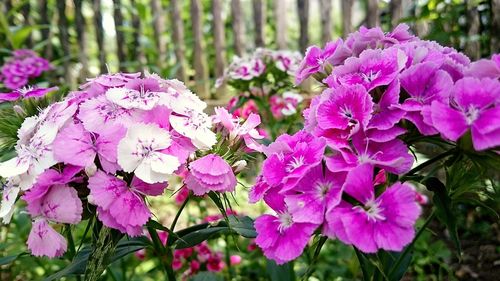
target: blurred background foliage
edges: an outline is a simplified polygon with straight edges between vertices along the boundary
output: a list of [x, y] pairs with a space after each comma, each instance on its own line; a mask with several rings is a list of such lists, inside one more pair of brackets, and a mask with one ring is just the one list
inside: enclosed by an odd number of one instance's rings
[[[233, 56], [253, 51], [258, 46], [274, 49], [284, 48], [303, 51], [304, 47], [313, 44], [321, 45], [363, 25], [380, 25], [386, 31], [400, 22], [407, 23], [416, 35], [465, 52], [473, 59], [488, 57], [500, 50], [500, 0], [398, 0], [394, 1], [360, 0], [235, 0], [189, 0], [2, 0], [0, 18], [0, 63], [10, 56], [11, 50], [29, 47], [51, 61], [55, 68], [46, 78], [50, 85], [56, 85], [64, 89], [73, 89], [87, 77], [92, 77], [107, 71], [147, 71], [159, 73], [163, 76], [183, 78], [189, 86], [207, 100], [222, 104], [234, 93], [218, 93], [213, 85], [218, 76], [216, 56], [221, 54], [224, 67]], [[437, 224], [416, 243], [413, 262], [404, 280], [497, 280], [500, 272], [500, 256], [499, 195], [492, 186], [488, 207], [477, 207], [462, 203], [454, 206], [463, 248], [463, 255], [459, 261], [448, 233]], [[26, 215], [21, 213], [15, 216], [11, 225], [0, 225], [0, 280], [40, 280], [66, 266], [69, 260], [51, 260], [27, 256], [25, 244], [30, 224]], [[231, 239], [210, 239], [210, 246], [226, 254], [238, 254], [243, 258], [240, 265], [225, 268], [218, 276], [226, 280], [291, 280], [293, 273], [290, 269], [266, 262], [259, 250], [247, 251], [250, 241]], [[352, 249], [330, 240], [319, 258], [316, 270], [310, 280], [359, 280], [361, 273]], [[157, 261], [130, 256], [115, 262], [102, 280], [157, 280], [162, 276]], [[191, 202], [181, 220], [182, 227], [198, 222], [205, 216], [217, 213], [217, 209], [201, 201]], [[171, 190], [159, 200], [151, 202], [159, 221], [168, 224], [178, 207], [174, 201]], [[246, 191], [250, 183], [242, 183], [238, 189], [235, 207], [237, 212], [253, 217], [267, 210], [262, 206], [248, 206]], [[223, 28], [223, 43], [220, 49], [215, 47], [214, 15], [220, 17]], [[298, 274], [305, 272], [311, 254], [307, 250], [305, 255], [292, 265]], [[79, 226], [72, 231], [82, 238], [85, 226]], [[201, 81], [207, 92], [200, 92], [197, 86]], [[19, 253], [23, 255], [13, 262], [11, 255]], [[206, 279], [202, 276], [195, 280], [219, 280]], [[213, 10], [216, 3], [220, 9]], [[238, 49], [238, 39], [242, 49]]]

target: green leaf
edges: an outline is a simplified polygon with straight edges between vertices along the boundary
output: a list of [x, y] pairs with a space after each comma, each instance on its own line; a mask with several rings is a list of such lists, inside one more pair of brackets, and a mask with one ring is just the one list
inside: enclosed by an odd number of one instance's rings
[[394, 268], [395, 264], [402, 256], [403, 252], [392, 252], [380, 251], [377, 255], [382, 265], [387, 277], [389, 281], [400, 281], [408, 269], [412, 259], [413, 244], [407, 246], [412, 248], [409, 249], [409, 253], [404, 256], [397, 266], [397, 268]]
[[146, 224], [147, 227], [150, 227], [157, 230], [160, 230], [169, 232], [169, 229], [158, 222], [150, 219]]
[[0, 266], [6, 265], [11, 263], [18, 259], [20, 257], [24, 255], [26, 255], [28, 254], [24, 252], [19, 254], [13, 255], [12, 255], [0, 258]]
[[[44, 281], [58, 280], [63, 277], [73, 275], [79, 275], [84, 274], [88, 259], [91, 252], [91, 247], [87, 246], [78, 252], [71, 263], [66, 267], [62, 270], [44, 279]], [[110, 264], [128, 255], [129, 254], [145, 248], [149, 246], [150, 242], [148, 238], [141, 236], [143, 237], [138, 237], [128, 240], [121, 240], [118, 245], [113, 256], [110, 260]]]
[[195, 275], [191, 278], [188, 280], [193, 281], [221, 281], [224, 279], [220, 276], [219, 276], [212, 272], [204, 271], [205, 272], [201, 272]]
[[251, 218], [247, 216], [239, 217], [233, 216], [229, 216], [229, 222], [230, 228], [240, 235], [247, 238], [255, 238], [257, 235], [256, 231], [254, 227], [254, 222]]
[[450, 236], [455, 245], [458, 252], [458, 256], [460, 257], [461, 247], [457, 231], [457, 225], [456, 218], [452, 211], [452, 201], [449, 195], [445, 186], [437, 177], [432, 177], [427, 179], [424, 183], [427, 189], [433, 192], [434, 194], [432, 198], [434, 206], [436, 210], [436, 215], [441, 222], [445, 224], [450, 234]]
[[214, 227], [210, 227], [194, 231], [187, 234], [179, 237], [175, 244], [175, 249], [180, 249], [192, 247], [204, 241], [217, 234], [228, 232], [229, 228], [225, 226], [220, 227], [219, 225]]
[[296, 279], [295, 273], [293, 269], [293, 263], [290, 262], [285, 264], [281, 265], [276, 264], [275, 262], [271, 260], [267, 260], [266, 265], [266, 271], [271, 281], [292, 281]]

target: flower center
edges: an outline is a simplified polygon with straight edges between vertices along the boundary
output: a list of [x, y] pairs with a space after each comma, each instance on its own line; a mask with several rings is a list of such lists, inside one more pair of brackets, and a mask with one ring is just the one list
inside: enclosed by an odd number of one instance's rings
[[324, 182], [322, 181], [320, 181], [316, 183], [315, 188], [320, 198], [324, 198], [332, 186], [332, 183], [328, 181]]
[[368, 216], [370, 218], [375, 221], [378, 220], [384, 221], [386, 218], [383, 214], [380, 213], [384, 210], [383, 209], [379, 207], [380, 203], [373, 199], [371, 199], [365, 204], [363, 208], [366, 213]]
[[371, 70], [367, 73], [362, 73], [362, 76], [365, 82], [371, 82], [376, 79], [380, 76], [380, 71], [373, 72], [375, 71]]
[[293, 222], [291, 215], [287, 212], [277, 215], [280, 222], [280, 225], [278, 226], [278, 230], [282, 233], [291, 226], [292, 226]]
[[471, 105], [467, 110], [465, 113], [467, 124], [470, 125], [478, 118], [479, 114], [479, 109]]
[[303, 165], [304, 165], [305, 159], [302, 155], [298, 157], [298, 158], [294, 156], [290, 162], [288, 164], [286, 170], [287, 172], [291, 172], [300, 167]]

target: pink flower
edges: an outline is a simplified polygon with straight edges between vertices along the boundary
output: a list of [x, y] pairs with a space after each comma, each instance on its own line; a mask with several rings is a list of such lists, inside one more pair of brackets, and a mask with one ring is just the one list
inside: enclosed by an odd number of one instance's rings
[[271, 111], [274, 117], [274, 118], [278, 119], [295, 114], [299, 105], [303, 101], [303, 97], [299, 94], [291, 91], [286, 91], [281, 96], [275, 95], [271, 96], [269, 102], [271, 107]]
[[253, 204], [263, 199], [263, 198], [267, 192], [272, 187], [268, 184], [267, 184], [262, 174], [257, 176], [255, 183], [252, 187], [249, 192], [249, 202]]
[[185, 200], [189, 197], [189, 189], [185, 186], [183, 186], [177, 193], [175, 196], [175, 202], [179, 205], [183, 204]]
[[231, 167], [223, 158], [215, 154], [210, 154], [194, 161], [189, 164], [189, 173], [184, 181], [186, 185], [194, 194], [199, 196], [207, 193], [211, 191], [224, 192], [233, 192], [236, 185], [236, 179]]
[[500, 145], [500, 108], [498, 104], [500, 100], [500, 81], [488, 78], [479, 79], [475, 78], [464, 78], [456, 82], [452, 90], [452, 95], [449, 102], [445, 101], [433, 101], [430, 107], [430, 118], [433, 126], [445, 137], [453, 141], [457, 140], [462, 136], [470, 129], [474, 148], [477, 150], [483, 150]]
[[35, 98], [39, 98], [43, 97], [47, 94], [58, 89], [57, 87], [45, 88], [31, 87], [27, 86], [29, 87], [21, 88], [17, 89], [10, 93], [0, 93], [0, 103], [6, 101], [15, 101], [20, 99]]
[[260, 125], [260, 116], [257, 114], [250, 114], [244, 123], [240, 123], [240, 120], [231, 114], [224, 108], [219, 107], [215, 109], [215, 114], [213, 117], [215, 125], [220, 123], [227, 132], [229, 140], [233, 143], [238, 141], [239, 139], [243, 139], [247, 148], [257, 151], [262, 152], [261, 144], [256, 141], [263, 138], [256, 129], [257, 126]]
[[327, 65], [335, 66], [340, 64], [351, 54], [349, 49], [344, 46], [342, 39], [338, 39], [337, 41], [327, 43], [323, 50], [316, 46], [311, 46], [306, 50], [306, 54], [299, 67], [297, 71], [295, 80], [295, 84], [299, 84], [311, 75], [319, 72], [322, 73], [327, 74], [325, 69]]
[[225, 267], [225, 263], [223, 262], [220, 254], [216, 253], [215, 253], [211, 255], [207, 261], [206, 266], [208, 271], [215, 272], [219, 272]]
[[[323, 223], [327, 205], [330, 209], [341, 201], [343, 173], [339, 173], [335, 174], [327, 170], [323, 171], [323, 165], [321, 164], [311, 169], [285, 196], [285, 201], [289, 212], [294, 222], [305, 223], [313, 223], [319, 225]], [[286, 191], [282, 189], [281, 192]]]
[[324, 138], [317, 138], [304, 131], [300, 131], [291, 136], [286, 134], [282, 135], [276, 139], [277, 140], [264, 150], [268, 157], [263, 164], [263, 176], [267, 184], [271, 186], [277, 186], [282, 184], [287, 188], [292, 188], [309, 170], [317, 165], [321, 162], [326, 144]]
[[419, 205], [415, 200], [415, 191], [409, 184], [396, 183], [389, 187], [379, 196], [375, 198], [375, 190], [373, 184], [373, 165], [363, 164], [350, 171], [343, 186], [344, 192], [358, 201], [361, 205], [353, 205], [345, 201], [328, 211], [326, 217], [328, 224], [324, 230], [329, 237], [338, 239], [347, 244], [351, 244], [365, 253], [374, 253], [381, 249], [389, 251], [400, 251], [413, 240], [415, 234], [414, 225], [420, 214], [421, 210]]
[[117, 146], [120, 140], [124, 137], [126, 132], [125, 128], [118, 126], [104, 132], [98, 136], [85, 130], [81, 123], [70, 123], [60, 131], [54, 142], [54, 153], [56, 160], [69, 164], [84, 167], [93, 166], [95, 157], [99, 155], [99, 160], [104, 170], [114, 173], [119, 167], [117, 165]]
[[230, 263], [233, 267], [233, 265], [237, 265], [241, 263], [242, 261], [242, 257], [238, 255], [231, 255], [230, 258]]
[[33, 256], [46, 256], [50, 258], [59, 257], [65, 253], [67, 249], [67, 243], [64, 237], [52, 228], [44, 218], [37, 218], [33, 223], [32, 228], [27, 241], [28, 248]]
[[143, 182], [135, 176], [129, 188], [126, 182], [111, 175], [109, 175], [101, 171], [97, 171], [95, 175], [89, 178], [88, 188], [90, 189], [89, 202], [97, 206], [98, 218], [107, 226], [118, 230], [131, 236], [138, 236], [142, 234], [142, 227], [150, 217], [151, 213], [147, 206], [143, 196], [146, 195], [160, 195], [166, 187], [167, 183], [160, 183], [152, 185]]
[[406, 111], [406, 114], [404, 118], [412, 122], [423, 135], [431, 135], [437, 133], [436, 129], [424, 122], [421, 111], [425, 105], [429, 105], [434, 101], [439, 101], [443, 102], [448, 99], [453, 82], [449, 74], [443, 70], [439, 70], [439, 65], [432, 62], [426, 62], [412, 66], [403, 72], [400, 77], [401, 85], [410, 96], [406, 99], [405, 99], [400, 108]]
[[287, 209], [282, 196], [278, 196], [278, 199], [270, 205], [277, 213], [276, 215], [270, 215], [266, 214], [259, 217], [255, 220], [254, 224], [257, 234], [255, 241], [257, 245], [261, 248], [267, 258], [272, 259], [278, 264], [283, 264], [296, 258], [301, 255], [311, 236], [318, 226], [317, 224], [309, 223], [299, 223], [294, 221]]
[[491, 60], [485, 59], [481, 59], [477, 61], [470, 64], [465, 71], [465, 76], [469, 76], [477, 78], [487, 78], [500, 79], [500, 54], [496, 54], [492, 56]]
[[389, 140], [382, 142], [376, 142], [368, 138], [363, 132], [360, 132], [355, 135], [352, 138], [351, 144], [349, 146], [339, 149], [337, 154], [329, 157], [326, 160], [327, 167], [333, 172], [348, 171], [357, 166], [364, 163], [368, 163], [375, 166], [383, 169], [391, 173], [402, 174], [410, 170], [414, 160], [413, 156], [409, 154], [407, 146], [399, 139], [390, 138]]
[[396, 48], [382, 50], [378, 49], [374, 50], [369, 49], [362, 52], [359, 58], [355, 57], [351, 57], [346, 60], [343, 65], [336, 67], [328, 77], [323, 81], [330, 87], [335, 88], [341, 85], [349, 86], [359, 84], [365, 87], [368, 92], [379, 86], [384, 86], [389, 84], [394, 80], [405, 65], [407, 58], [404, 52]]

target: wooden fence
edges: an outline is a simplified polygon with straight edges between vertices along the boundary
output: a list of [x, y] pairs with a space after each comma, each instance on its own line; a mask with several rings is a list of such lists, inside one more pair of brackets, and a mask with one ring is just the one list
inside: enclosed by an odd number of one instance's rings
[[[93, 40], [97, 47], [98, 70], [102, 73], [107, 71], [107, 64], [113, 59], [120, 70], [131, 70], [127, 62], [134, 61], [144, 68], [148, 63], [140, 37], [145, 24], [151, 24], [156, 52], [153, 64], [159, 69], [172, 68], [170, 54], [175, 56], [174, 63], [175, 75], [183, 81], [190, 81], [197, 94], [206, 99], [215, 98], [210, 90], [213, 79], [221, 75], [229, 59], [228, 54], [229, 48], [235, 55], [242, 55], [251, 48], [269, 46], [265, 33], [266, 27], [271, 24], [274, 30], [273, 47], [286, 49], [291, 45], [287, 33], [291, 19], [287, 18], [289, 13], [283, 12], [295, 4], [299, 28], [297, 44], [293, 44], [303, 52], [310, 43], [309, 32], [311, 16], [320, 17], [321, 31], [320, 41], [323, 43], [333, 39], [334, 22], [332, 16], [332, 8], [340, 9], [341, 20], [335, 19], [343, 35], [350, 33], [359, 23], [353, 24], [353, 17], [362, 8], [361, 13], [365, 15], [360, 24], [370, 27], [379, 25], [381, 12], [379, 8], [382, 1], [374, 0], [215, 0], [208, 1], [203, 0], [112, 0], [112, 14], [114, 26], [110, 27], [103, 17], [102, 9], [103, 1], [109, 3], [111, 0], [39, 0], [37, 1], [23, 1], [17, 15], [17, 21], [25, 25], [39, 24], [48, 27], [39, 29], [38, 39], [46, 39], [49, 43], [44, 45], [42, 54], [50, 59], [56, 52], [64, 58], [61, 62], [66, 81], [80, 80], [89, 75], [98, 73], [89, 70], [90, 65], [89, 42]], [[395, 26], [408, 10], [405, 6], [411, 5], [412, 0], [394, 0], [382, 5], [390, 18], [388, 25]], [[115, 32], [116, 48], [112, 57], [106, 47], [105, 29], [113, 28]], [[146, 22], [136, 9], [130, 9], [136, 5], [136, 1], [149, 4], [151, 22]], [[479, 16], [476, 10], [470, 9], [467, 15], [470, 25], [469, 34], [478, 33], [477, 24]], [[478, 42], [472, 42], [464, 49], [473, 57], [477, 57]], [[21, 1], [3, 0], [6, 14]], [[214, 48], [214, 65], [207, 63], [207, 48]], [[251, 21], [245, 19], [244, 1], [247, 5], [251, 1]], [[492, 30], [499, 32], [499, 13], [494, 13]], [[494, 12], [500, 9], [500, 0], [491, 0]], [[182, 17], [182, 8], [189, 4], [189, 18]], [[492, 39], [492, 51], [498, 52], [498, 39]], [[29, 48], [35, 45], [34, 38], [28, 37], [26, 44]], [[226, 40], [228, 27], [232, 30], [231, 43]], [[211, 46], [207, 46], [206, 37], [208, 31], [212, 37]], [[185, 42], [187, 30], [191, 33], [192, 42]], [[253, 22], [252, 35], [248, 31], [248, 22]], [[124, 31], [126, 18], [132, 29]], [[230, 16], [223, 17], [223, 10], [230, 10]], [[203, 29], [210, 17], [210, 30]], [[92, 12], [91, 16], [84, 14], [85, 7]], [[74, 69], [78, 64], [78, 78], [74, 74]], [[19, 24], [10, 16], [11, 25]], [[167, 50], [167, 42], [171, 42], [172, 50]], [[127, 2], [129, 8], [125, 9], [122, 2]], [[35, 11], [38, 17], [29, 16]], [[52, 45], [53, 40], [60, 42]], [[72, 47], [76, 43], [77, 48]]]

